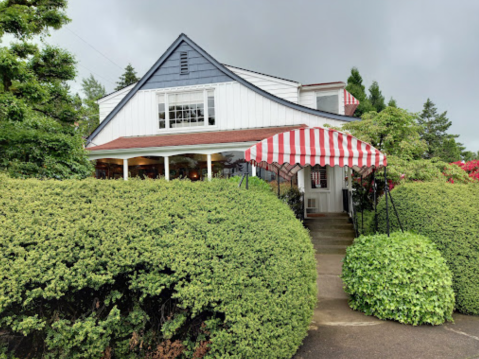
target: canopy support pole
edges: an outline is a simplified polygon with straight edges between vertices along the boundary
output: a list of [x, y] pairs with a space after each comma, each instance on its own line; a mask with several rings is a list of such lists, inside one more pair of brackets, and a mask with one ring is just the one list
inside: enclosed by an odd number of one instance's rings
[[385, 166], [384, 168], [384, 175], [385, 187], [384, 192], [385, 190], [386, 208], [386, 216], [387, 228], [387, 232], [388, 238], [390, 235], [390, 227], [389, 218], [388, 199], [388, 191], [387, 174], [387, 170]]
[[398, 214], [397, 210], [393, 201], [393, 199], [390, 191], [389, 194], [393, 208], [395, 212], [396, 216], [398, 220], [399, 225], [402, 232], [404, 233], [404, 230]]
[[279, 168], [277, 172], [277, 176], [278, 192], [278, 199], [280, 196], [280, 169]]
[[[361, 231], [362, 233], [360, 234], [364, 234], [364, 213], [363, 215], [364, 209], [364, 196], [361, 192], [362, 201], [361, 206], [361, 214], [362, 220]], [[363, 190], [363, 176], [362, 174], [360, 178], [361, 182], [361, 187]]]

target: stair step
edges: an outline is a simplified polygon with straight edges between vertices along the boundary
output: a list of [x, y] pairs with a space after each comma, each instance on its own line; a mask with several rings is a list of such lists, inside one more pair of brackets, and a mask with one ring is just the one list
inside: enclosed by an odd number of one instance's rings
[[345, 254], [348, 247], [347, 245], [314, 245], [314, 247], [318, 254]]
[[322, 223], [308, 224], [307, 227], [311, 230], [335, 229], [341, 229], [345, 230], [350, 229], [352, 230], [354, 228], [352, 224], [344, 223], [335, 223], [326, 222]]
[[342, 212], [329, 212], [325, 213], [309, 213], [308, 216], [312, 217], [307, 219], [313, 219], [314, 220], [320, 218], [334, 218], [349, 217], [348, 213]]
[[336, 275], [325, 275], [320, 274], [317, 281], [318, 289], [318, 298], [337, 299], [348, 299], [349, 295], [344, 292], [343, 287], [343, 283], [340, 277]]
[[312, 238], [316, 239], [328, 237], [331, 238], [331, 237], [336, 238], [347, 238], [354, 239], [355, 237], [355, 233], [353, 229], [344, 230], [334, 229], [323, 229], [325, 230], [320, 230], [310, 231], [310, 234]]
[[319, 218], [312, 220], [306, 221], [304, 222], [308, 224], [306, 225], [311, 225], [316, 226], [314, 225], [333, 224], [338, 224], [351, 225], [351, 222], [349, 222], [349, 218], [347, 217], [333, 218], [324, 217], [326, 218]]
[[354, 240], [350, 238], [340, 237], [322, 237], [316, 238], [312, 237], [312, 243], [315, 245], [339, 245], [348, 246], [353, 244]]

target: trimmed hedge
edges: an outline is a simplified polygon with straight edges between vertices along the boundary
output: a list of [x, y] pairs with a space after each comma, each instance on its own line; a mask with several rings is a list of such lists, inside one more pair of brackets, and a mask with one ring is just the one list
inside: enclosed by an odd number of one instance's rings
[[454, 293], [452, 289], [452, 276], [444, 259], [431, 241], [423, 236], [407, 233], [395, 232], [389, 237], [385, 235], [362, 236], [355, 240], [353, 245], [348, 248], [343, 264], [342, 278], [345, 286], [345, 291], [350, 294], [349, 304], [351, 308], [382, 319], [395, 320], [401, 323], [416, 325], [427, 324], [438, 325], [451, 320], [454, 307]]
[[216, 179], [210, 182], [171, 181], [157, 180], [103, 181], [91, 179], [62, 181], [16, 180], [0, 176], [0, 329], [12, 335], [1, 337], [19, 357], [66, 358], [159, 358], [163, 357], [226, 358], [291, 358], [306, 335], [316, 301], [316, 268], [313, 248], [308, 233], [285, 204], [278, 200], [272, 192], [247, 191], [228, 181]]
[[[394, 202], [399, 213], [400, 219], [405, 229], [428, 237], [437, 245], [453, 274], [453, 288], [456, 294], [456, 307], [461, 313], [479, 315], [479, 185], [474, 183], [466, 185], [462, 184], [434, 183], [412, 183], [399, 186], [391, 192]], [[382, 233], [386, 233], [386, 224], [385, 201], [383, 197], [378, 206], [378, 230]], [[395, 231], [399, 230], [398, 222], [389, 201], [391, 230]]]

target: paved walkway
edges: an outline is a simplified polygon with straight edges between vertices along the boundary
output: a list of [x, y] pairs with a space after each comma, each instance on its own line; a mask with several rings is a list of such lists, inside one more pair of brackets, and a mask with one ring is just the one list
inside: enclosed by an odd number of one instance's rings
[[479, 317], [454, 314], [455, 323], [436, 327], [428, 326], [413, 327], [389, 321], [382, 321], [374, 317], [370, 317], [350, 309], [347, 303], [347, 296], [342, 289], [341, 274], [341, 261], [348, 245], [352, 244], [354, 233], [346, 215], [336, 214], [307, 221], [306, 225], [310, 228], [313, 243], [317, 252], [316, 257], [318, 264], [318, 303], [308, 335], [293, 359], [381, 359], [386, 358], [399, 359], [479, 359]]

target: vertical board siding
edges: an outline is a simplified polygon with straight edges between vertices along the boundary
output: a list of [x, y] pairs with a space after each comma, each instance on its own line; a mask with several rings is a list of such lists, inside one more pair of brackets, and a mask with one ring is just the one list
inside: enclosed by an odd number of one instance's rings
[[[202, 128], [193, 128], [188, 131], [195, 132], [213, 130], [227, 130], [295, 125], [306, 125], [312, 127], [316, 127], [328, 124], [335, 126], [340, 126], [345, 122], [338, 120], [330, 119], [302, 112], [274, 102], [258, 94], [237, 82], [210, 84], [206, 88], [215, 88], [216, 125]], [[158, 120], [157, 105], [158, 101], [157, 90], [140, 90], [132, 98], [105, 127], [95, 138], [91, 146], [103, 144], [123, 136], [138, 136], [180, 133], [185, 133], [188, 129], [183, 129], [164, 131], [158, 130]], [[175, 94], [176, 89], [164, 89]], [[187, 88], [191, 91], [202, 87]], [[183, 90], [179, 87], [178, 91]]]
[[[219, 70], [203, 56], [186, 43], [182, 42], [162, 65], [148, 80], [142, 87], [141, 90], [166, 88], [180, 86], [187, 86], [214, 83], [228, 82], [233, 80]], [[188, 60], [188, 73], [181, 75], [180, 62], [180, 52], [187, 52]]]
[[129, 92], [134, 86], [133, 84], [102, 99], [98, 101], [100, 110], [100, 124], [108, 115], [120, 102]]

